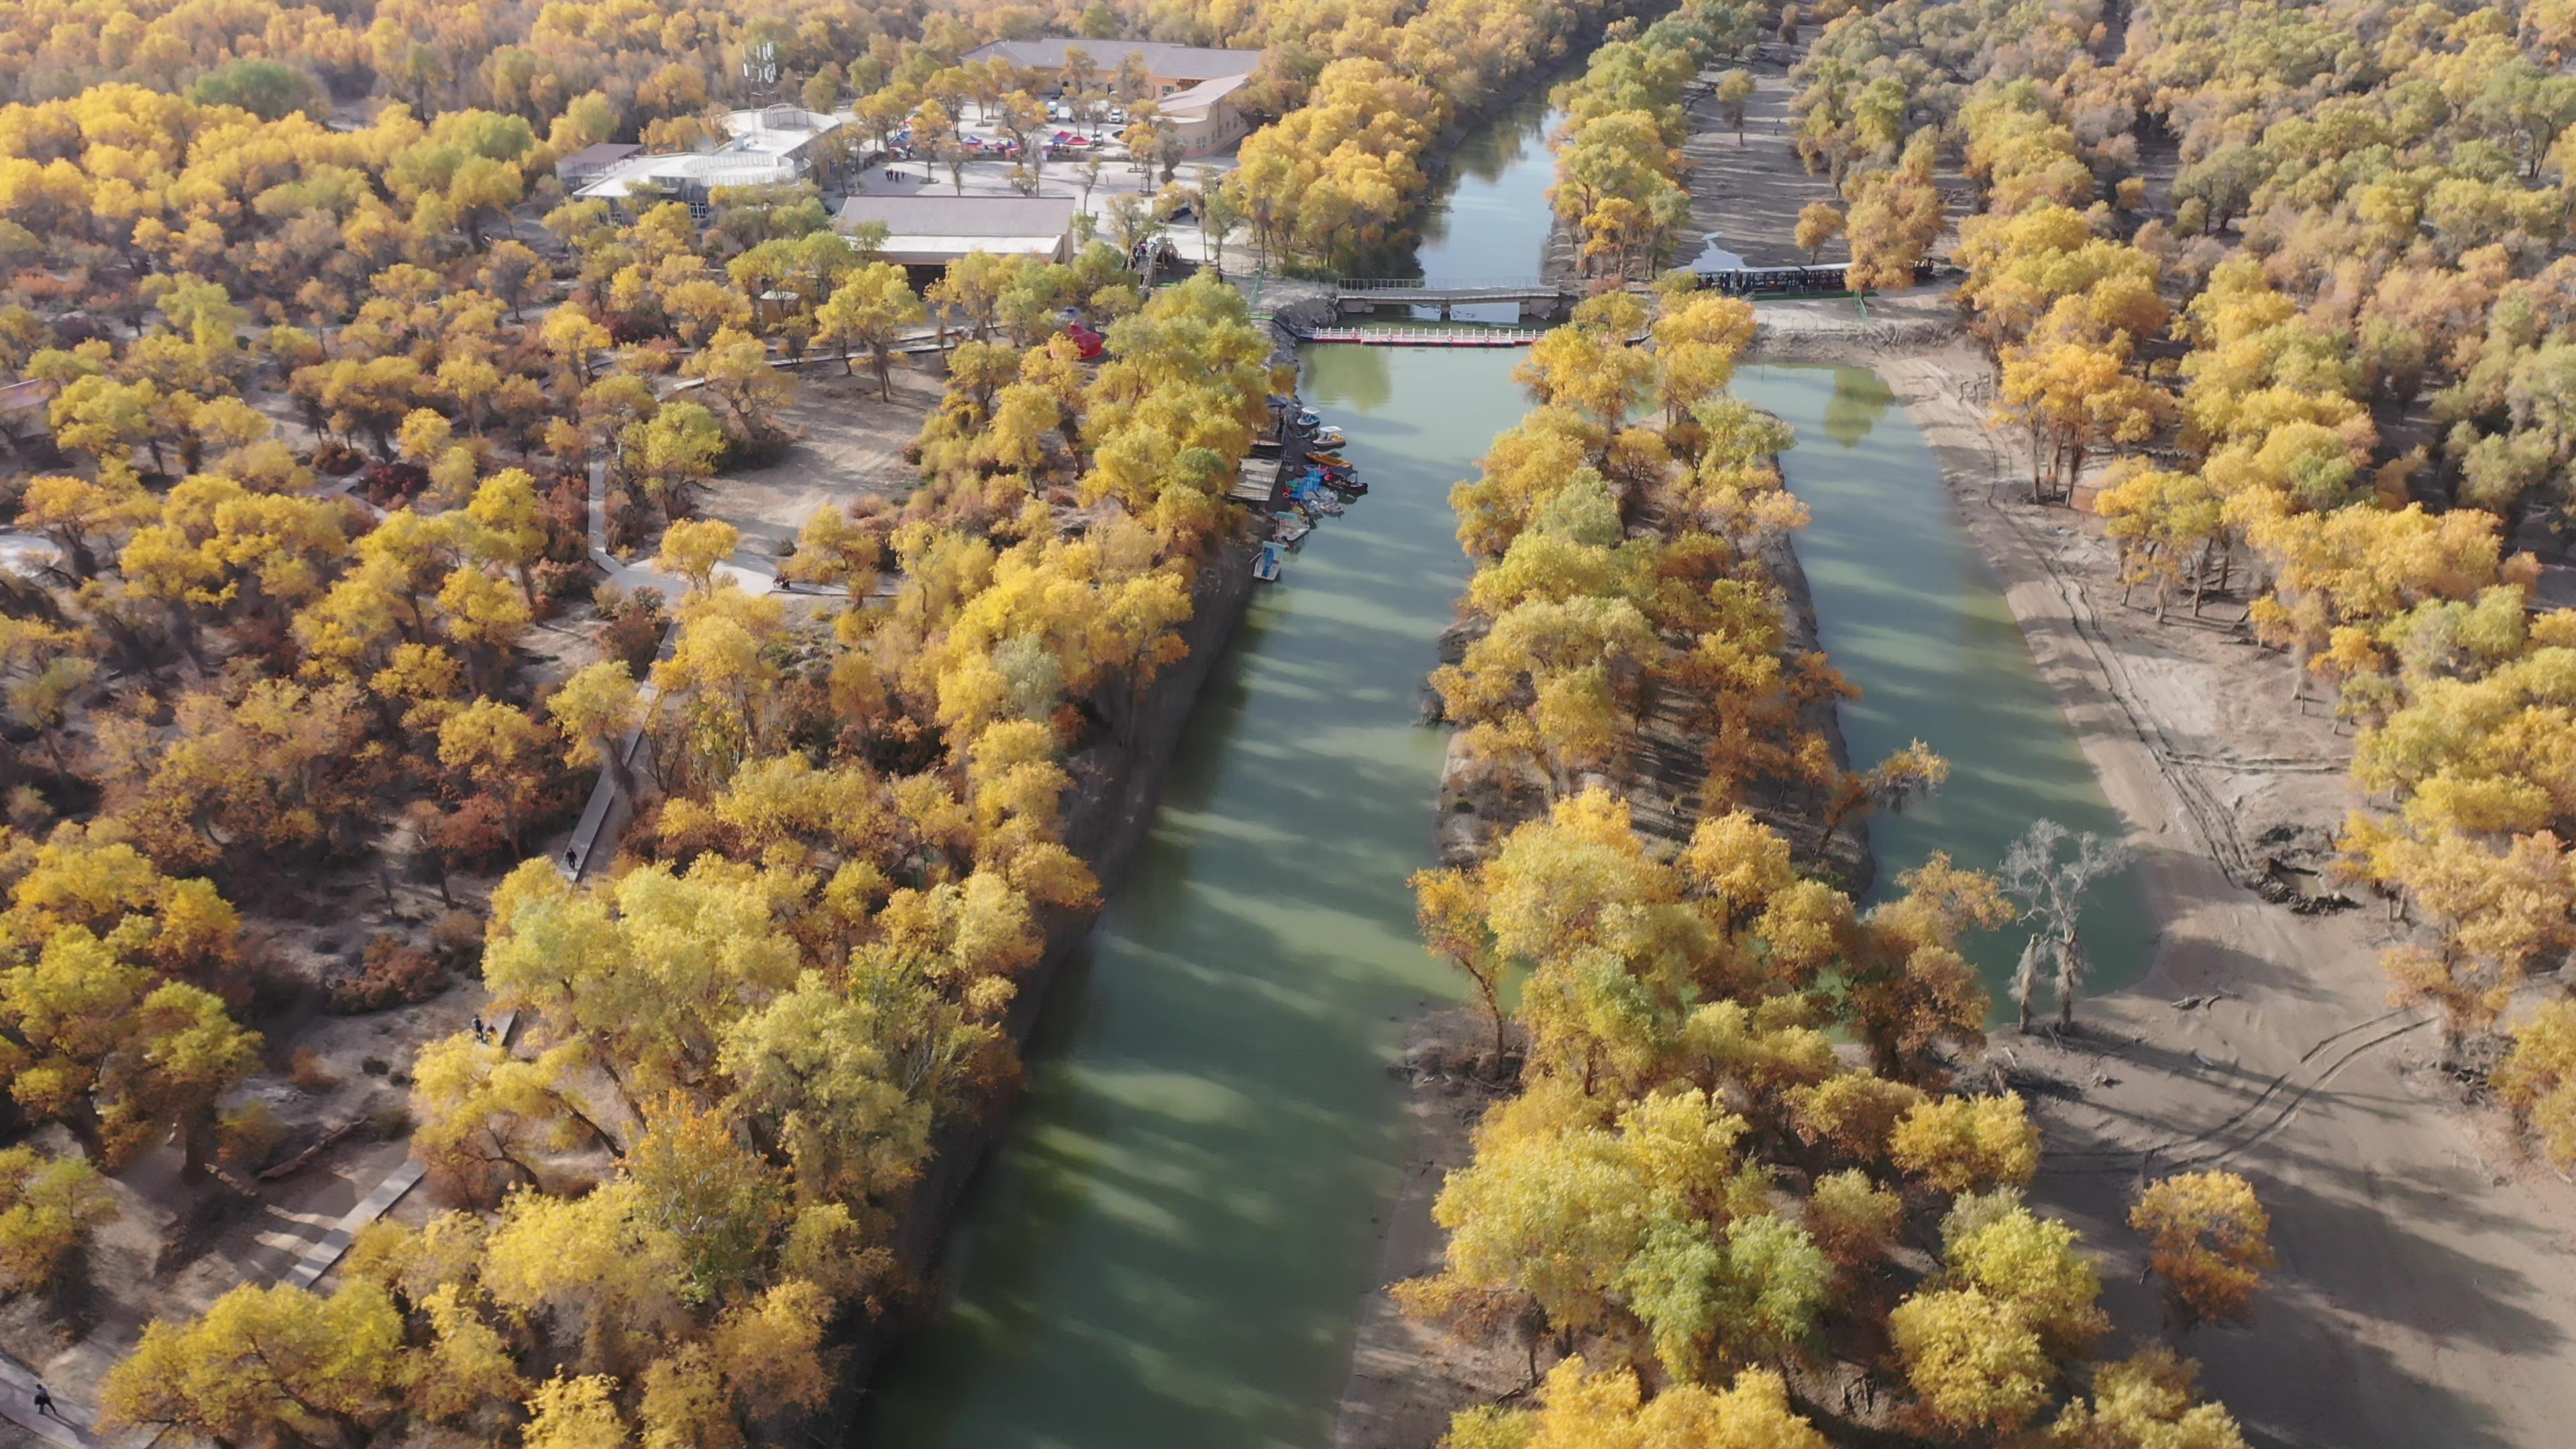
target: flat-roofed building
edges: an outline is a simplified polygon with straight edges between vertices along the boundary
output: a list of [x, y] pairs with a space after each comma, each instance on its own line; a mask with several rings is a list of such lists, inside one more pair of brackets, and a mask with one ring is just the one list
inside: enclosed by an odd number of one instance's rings
[[1079, 51], [1088, 56], [1101, 85], [1106, 83], [1132, 54], [1139, 58], [1150, 81], [1149, 95], [1158, 100], [1204, 82], [1251, 75], [1261, 62], [1263, 51], [1185, 46], [1160, 42], [1050, 37], [1031, 40], [990, 42], [969, 52], [962, 58], [975, 63], [997, 57], [1017, 66], [1049, 73], [1065, 84], [1071, 52]]
[[641, 153], [645, 148], [635, 143], [598, 142], [582, 148], [560, 159], [555, 166], [556, 175], [568, 189], [577, 191], [601, 179], [622, 162]]
[[817, 142], [850, 122], [849, 115], [814, 112], [795, 105], [775, 105], [760, 109], [731, 112], [726, 119], [728, 139], [722, 144], [706, 151], [642, 154], [630, 146], [625, 156], [608, 161], [592, 180], [576, 189], [577, 197], [604, 199], [622, 210], [634, 213], [666, 199], [687, 202], [694, 217], [705, 220], [709, 192], [718, 187], [781, 184], [805, 179], [813, 173], [818, 159]]
[[1056, 262], [1070, 261], [1076, 200], [1070, 197], [960, 196], [919, 194], [854, 196], [845, 201], [834, 219], [836, 228], [848, 234], [871, 222], [883, 225], [887, 234], [880, 253], [887, 260], [913, 267], [939, 267], [978, 250], [998, 256], [1028, 255]]

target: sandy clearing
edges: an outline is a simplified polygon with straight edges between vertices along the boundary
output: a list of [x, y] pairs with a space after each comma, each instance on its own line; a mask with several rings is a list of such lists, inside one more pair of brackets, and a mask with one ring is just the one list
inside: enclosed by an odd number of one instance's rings
[[[1795, 93], [1786, 75], [1787, 64], [1805, 49], [1766, 44], [1745, 67], [1756, 75], [1756, 92], [1746, 107], [1746, 125], [1741, 136], [1724, 120], [1713, 94], [1702, 94], [1689, 109], [1692, 132], [1682, 144], [1687, 168], [1683, 179], [1693, 198], [1692, 231], [1675, 251], [1673, 265], [1689, 266], [1706, 236], [1713, 233], [1719, 246], [1738, 254], [1746, 265], [1769, 266], [1808, 263], [1809, 255], [1792, 241], [1798, 214], [1805, 205], [1819, 200], [1840, 206], [1828, 176], [1808, 174], [1793, 145], [1789, 104]], [[1848, 261], [1848, 249], [1838, 237], [1815, 260], [1826, 263]], [[1707, 81], [1725, 72], [1722, 66], [1707, 73]]]
[[801, 435], [776, 462], [761, 467], [732, 470], [712, 480], [700, 494], [701, 513], [733, 523], [744, 536], [735, 561], [774, 573], [781, 543], [791, 541], [815, 511], [870, 495], [900, 499], [918, 482], [918, 470], [901, 459], [943, 391], [939, 375], [928, 367], [896, 365], [892, 373], [895, 401], [885, 403], [863, 360], [855, 375], [844, 376], [837, 358], [814, 361], [799, 373], [799, 399], [781, 414], [782, 424]]

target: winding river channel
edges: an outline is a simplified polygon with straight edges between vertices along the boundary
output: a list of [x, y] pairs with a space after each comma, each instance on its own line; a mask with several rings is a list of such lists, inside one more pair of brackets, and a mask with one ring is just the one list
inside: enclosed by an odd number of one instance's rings
[[[1415, 692], [1466, 580], [1445, 493], [1526, 404], [1509, 380], [1515, 352], [1308, 348], [1303, 396], [1342, 428], [1372, 494], [1303, 543], [1281, 583], [1264, 589], [1198, 704], [1146, 845], [1085, 951], [1058, 982], [1028, 1061], [1028, 1090], [949, 1240], [935, 1320], [881, 1363], [855, 1441], [875, 1449], [1314, 1449], [1327, 1440], [1356, 1306], [1378, 1272], [1378, 1220], [1394, 1197], [1409, 1146], [1398, 1087], [1385, 1071], [1411, 1018], [1457, 991], [1416, 942], [1406, 876], [1428, 863], [1443, 736], [1415, 725]], [[1936, 849], [1988, 865], [2033, 813], [2104, 829], [2110, 813], [1986, 571], [1950, 517], [1930, 452], [1870, 372], [1757, 367], [1741, 389], [1799, 429], [1787, 475], [1816, 518], [1802, 542], [1829, 651], [1866, 695], [1844, 715], [1856, 758], [1871, 759], [1919, 733], [1954, 761], [1952, 785], [1932, 806], [1873, 826], [1885, 879]], [[1461, 146], [1418, 252], [1426, 276], [1464, 279], [1533, 274], [1547, 224], [1546, 108], [1534, 99], [1500, 113]], [[2142, 941], [2133, 900], [2115, 900], [2091, 920], [2105, 978], [2129, 972], [2118, 952]]]

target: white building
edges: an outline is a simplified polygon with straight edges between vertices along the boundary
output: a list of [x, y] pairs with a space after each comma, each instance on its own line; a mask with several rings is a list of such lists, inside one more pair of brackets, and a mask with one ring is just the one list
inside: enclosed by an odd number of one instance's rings
[[809, 177], [816, 161], [816, 142], [850, 122], [847, 113], [820, 113], [784, 104], [730, 113], [726, 118], [729, 140], [709, 151], [630, 155], [616, 161], [575, 193], [579, 197], [604, 199], [622, 210], [638, 210], [663, 200], [684, 200], [697, 220], [706, 218], [708, 194], [713, 188], [787, 183]]
[[880, 251], [883, 259], [913, 267], [939, 267], [978, 250], [998, 256], [1028, 255], [1055, 262], [1069, 261], [1075, 200], [1071, 197], [957, 196], [920, 194], [854, 196], [845, 201], [834, 220], [835, 228], [848, 233], [869, 222], [883, 225], [888, 233]]

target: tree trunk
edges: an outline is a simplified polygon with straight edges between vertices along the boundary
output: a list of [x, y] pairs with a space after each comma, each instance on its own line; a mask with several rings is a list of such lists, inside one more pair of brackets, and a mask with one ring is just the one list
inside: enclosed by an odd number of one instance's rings
[[211, 1155], [209, 1142], [212, 1112], [190, 1112], [177, 1123], [183, 1156], [181, 1174], [182, 1182], [192, 1185], [202, 1182], [208, 1175]]
[[2058, 1000], [2058, 1023], [2061, 1030], [2073, 1029], [2075, 1003], [2086, 968], [2086, 957], [2078, 934], [2070, 930], [2058, 948], [2059, 968], [2056, 981], [2056, 992]]
[[2033, 1014], [2032, 1007], [2038, 984], [2042, 937], [2035, 933], [2029, 937], [2021, 954], [2011, 985], [2011, 994], [2017, 1008], [2019, 1033], [2026, 1035], [2030, 1032]]
[[622, 1159], [625, 1151], [611, 1134], [573, 1102], [570, 1097], [557, 1091], [554, 1096], [568, 1114], [592, 1135], [599, 1145], [613, 1156]]

